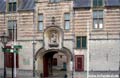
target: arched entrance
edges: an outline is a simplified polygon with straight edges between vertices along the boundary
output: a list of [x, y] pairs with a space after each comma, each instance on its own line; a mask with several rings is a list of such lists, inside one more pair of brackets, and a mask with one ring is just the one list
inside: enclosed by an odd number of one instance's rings
[[37, 70], [38, 70], [40, 74], [41, 72], [44, 77], [63, 77], [67, 74], [70, 74], [68, 73], [72, 71], [71, 67], [72, 68], [71, 64], [70, 64], [72, 60], [72, 55], [70, 51], [66, 48], [62, 48], [61, 50], [57, 49], [54, 49], [46, 50], [43, 48], [42, 47], [39, 51], [38, 53], [37, 51], [36, 57], [37, 63], [38, 67], [37, 65]]
[[48, 52], [50, 53], [46, 53], [43, 57], [43, 67], [44, 77], [49, 77], [47, 76], [52, 77], [61, 77], [59, 76], [63, 77], [64, 77], [64, 76], [66, 73], [66, 69], [67, 65], [66, 67], [67, 60], [66, 57], [63, 53], [57, 52]]
[[[37, 63], [38, 67], [37, 68], [38, 72], [43, 74], [44, 77], [49, 77], [53, 76], [57, 77], [60, 76], [64, 76], [65, 74], [69, 75], [68, 74], [72, 69], [72, 64], [71, 66], [72, 58], [73, 58], [72, 53], [68, 48], [64, 47], [64, 40], [63, 42], [64, 35], [63, 31], [60, 27], [56, 26], [49, 26], [51, 27], [47, 27], [44, 32], [43, 39], [44, 37], [43, 46], [43, 47], [37, 51], [36, 55]], [[61, 72], [64, 72], [62, 75]], [[55, 71], [56, 69], [56, 73]], [[70, 78], [69, 76], [68, 78]], [[59, 75], [56, 75], [57, 74]]]

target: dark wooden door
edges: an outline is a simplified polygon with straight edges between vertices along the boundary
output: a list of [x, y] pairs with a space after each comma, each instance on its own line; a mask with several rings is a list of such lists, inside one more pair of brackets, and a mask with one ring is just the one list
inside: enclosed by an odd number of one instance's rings
[[44, 68], [43, 67], [44, 73], [44, 77], [48, 77], [48, 57], [44, 56], [43, 59], [43, 66]]
[[56, 52], [50, 52], [46, 54], [43, 56], [43, 67], [44, 73], [44, 77], [47, 77], [52, 74], [52, 68], [53, 56]]
[[82, 55], [78, 55], [76, 56], [75, 57], [75, 67], [76, 71], [84, 71], [84, 56]]

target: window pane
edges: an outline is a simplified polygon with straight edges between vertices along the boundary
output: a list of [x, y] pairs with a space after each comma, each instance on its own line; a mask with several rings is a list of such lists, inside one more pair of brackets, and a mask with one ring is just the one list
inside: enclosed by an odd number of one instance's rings
[[16, 11], [16, 2], [14, 2], [13, 5], [13, 11]]
[[98, 11], [93, 11], [93, 18], [97, 18], [98, 13], [96, 12]]
[[39, 22], [39, 29], [40, 31], [43, 30], [43, 22]]
[[102, 11], [98, 11], [99, 15], [99, 18], [103, 18], [103, 11], [101, 10]]
[[66, 13], [64, 17], [66, 21], [67, 20], [70, 20], [70, 14], [68, 13]]
[[103, 0], [98, 0], [98, 6], [103, 6]]
[[101, 20], [103, 19], [99, 20], [99, 28], [103, 28], [103, 20]]
[[12, 3], [9, 3], [9, 8], [8, 8], [11, 13], [12, 10]]
[[17, 26], [17, 25], [16, 21], [13, 21], [13, 26], [15, 30]]
[[77, 48], [81, 48], [81, 37], [77, 37]]
[[12, 40], [13, 38], [13, 30], [9, 29], [8, 30], [9, 40]]
[[10, 21], [12, 20], [8, 21], [8, 30], [9, 38], [10, 40], [17, 39], [17, 22], [15, 21]]
[[14, 28], [13, 23], [12, 21], [8, 21], [8, 29], [13, 29]]
[[69, 21], [65, 21], [65, 29], [70, 29], [70, 22]]
[[86, 48], [87, 47], [86, 42], [86, 37], [82, 37], [82, 48]]
[[94, 7], [97, 6], [97, 0], [93, 0], [93, 5]]
[[43, 14], [40, 14], [38, 17], [39, 22], [40, 21], [43, 21]]
[[103, 0], [93, 0], [93, 7], [103, 6]]
[[97, 19], [93, 20], [93, 24], [95, 25], [93, 25], [95, 29], [98, 28]]
[[98, 11], [93, 11], [93, 18], [103, 18], [103, 11], [101, 10], [96, 10]]

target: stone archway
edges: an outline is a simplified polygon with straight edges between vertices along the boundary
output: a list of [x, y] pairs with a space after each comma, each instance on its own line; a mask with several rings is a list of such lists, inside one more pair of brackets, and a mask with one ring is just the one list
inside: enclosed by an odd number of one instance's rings
[[[38, 73], [42, 73], [45, 77], [47, 77], [54, 74], [52, 72], [54, 71], [50, 69], [52, 69], [52, 65], [51, 67], [53, 57], [55, 54], [60, 53], [64, 54], [64, 55], [66, 58], [66, 73], [69, 74], [67, 73], [72, 71], [71, 67], [72, 67], [70, 64], [71, 61], [73, 57], [72, 54], [69, 49], [68, 49], [64, 47], [65, 48], [59, 49], [52, 49], [46, 50], [43, 48], [40, 49], [36, 54], [37, 67]], [[60, 75], [60, 73], [56, 73], [59, 75]], [[49, 70], [48, 68], [49, 66]], [[50, 72], [47, 72], [48, 71]]]
[[72, 53], [69, 49], [64, 47], [63, 44], [64, 41], [63, 40], [64, 35], [63, 31], [60, 27], [56, 26], [49, 26], [51, 27], [47, 27], [44, 32], [44, 33], [43, 37], [44, 35], [43, 47], [37, 51], [36, 55], [37, 65], [38, 66], [37, 69], [39, 72], [39, 73], [43, 73], [44, 77], [48, 77], [51, 73], [52, 75], [52, 68], [51, 64], [52, 66], [52, 61], [54, 54], [59, 53], [63, 53], [63, 54], [66, 58], [66, 68], [67, 72], [68, 72], [72, 71], [72, 67], [71, 63], [72, 59], [73, 58]]

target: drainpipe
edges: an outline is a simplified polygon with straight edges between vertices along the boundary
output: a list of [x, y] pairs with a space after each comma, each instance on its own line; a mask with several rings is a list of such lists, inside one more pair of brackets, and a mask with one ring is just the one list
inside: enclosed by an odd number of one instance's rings
[[[120, 59], [119, 61], [119, 78], [120, 78]], [[119, 54], [119, 56], [120, 56], [120, 55]]]
[[72, 29], [73, 37], [73, 53], [71, 61], [73, 62], [72, 67], [72, 78], [74, 78], [75, 68], [75, 57], [74, 59], [75, 55], [74, 51], [75, 45], [75, 30], [74, 25], [75, 27], [74, 23], [75, 19], [74, 21], [75, 13], [75, 11], [73, 7], [73, 14], [72, 12], [73, 19], [72, 17], [73, 21], [72, 19], [73, 23], [72, 27], [73, 26], [72, 28], [74, 29]]
[[35, 44], [36, 46], [35, 37], [35, 6], [36, 0], [34, 0], [34, 4], [33, 15], [33, 44], [32, 42], [33, 48], [33, 78], [35, 78], [35, 67], [36, 69], [35, 64]]

